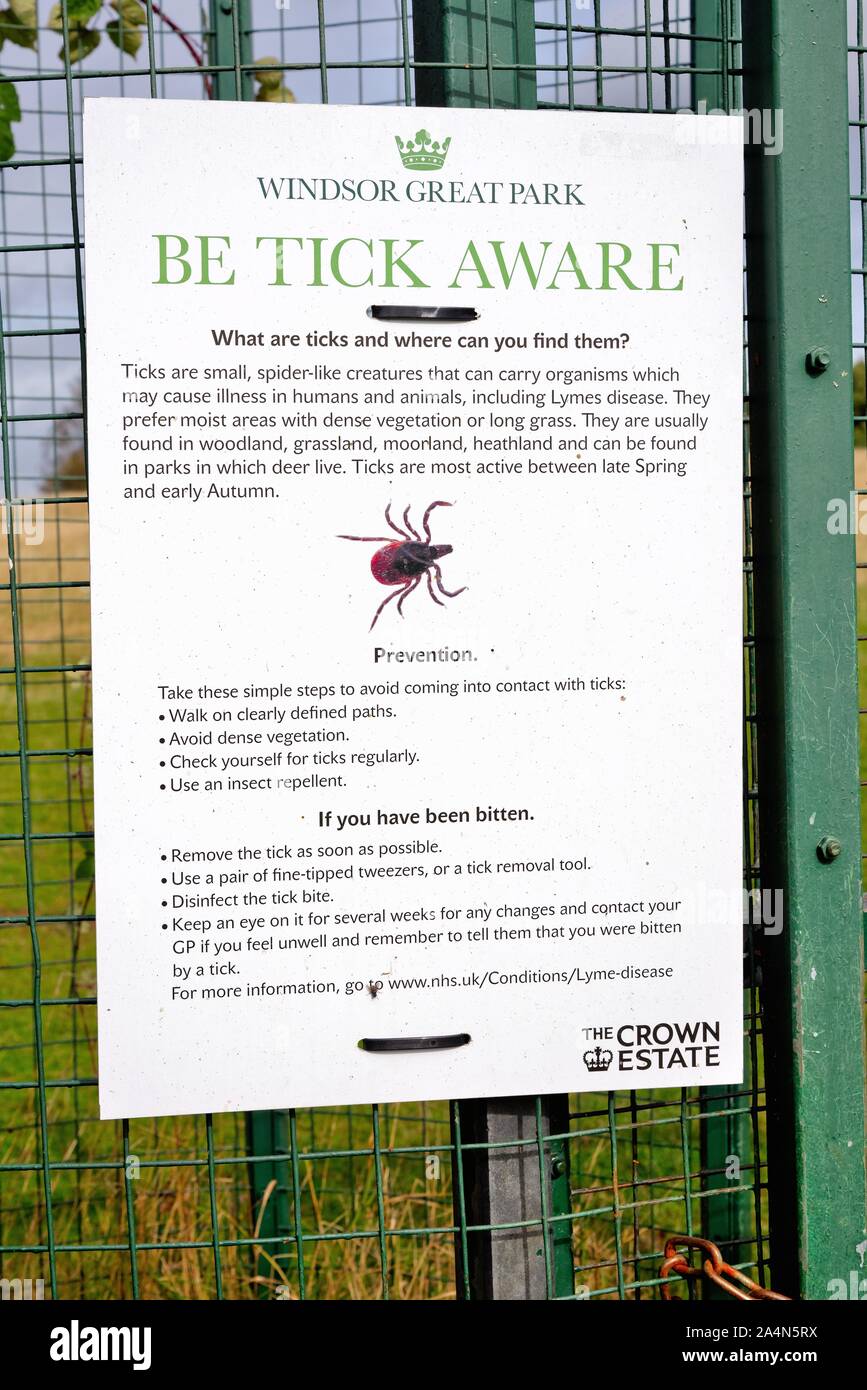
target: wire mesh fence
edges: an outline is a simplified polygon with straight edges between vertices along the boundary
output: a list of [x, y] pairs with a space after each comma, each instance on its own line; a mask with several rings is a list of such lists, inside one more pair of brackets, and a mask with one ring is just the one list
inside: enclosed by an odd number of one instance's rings
[[[855, 434], [855, 491], [859, 499], [867, 495], [867, 397], [865, 393], [865, 363], [867, 308], [867, 66], [867, 24], [863, 0], [858, 0], [849, 7], [849, 57], [850, 173], [852, 205], [853, 345]], [[867, 557], [863, 535], [859, 527], [857, 539], [857, 570], [859, 685], [859, 716], [861, 724], [861, 789], [862, 825], [867, 824], [867, 763], [865, 759], [867, 703], [867, 593], [864, 588]], [[867, 849], [867, 840], [861, 847]]]
[[[443, 66], [415, 52], [413, 8], [407, 0], [216, 1], [206, 16], [192, 0], [62, 0], [61, 6], [10, 0], [2, 15], [2, 263], [0, 274], [5, 498], [16, 556], [3, 588], [0, 726], [0, 1277], [41, 1279], [54, 1297], [449, 1299], [469, 1291], [461, 1249], [475, 1225], [462, 1178], [465, 1155], [458, 1107], [449, 1103], [100, 1123], [96, 1095], [93, 845], [89, 690], [87, 476], [82, 391], [86, 378], [83, 292], [86, 245], [81, 216], [81, 106], [84, 95], [411, 105], [418, 85]], [[568, 1198], [540, 1223], [567, 1245], [568, 1280], [548, 1269], [548, 1296], [633, 1299], [656, 1297], [665, 1238], [676, 1230], [721, 1239], [729, 1261], [764, 1282], [768, 1255], [767, 1174], [758, 938], [748, 931], [745, 958], [745, 1082], [725, 1088], [571, 1095], [563, 1132], [546, 1134], [540, 1120], [526, 1144], [548, 1165], [558, 1144], [567, 1151]], [[534, 61], [511, 66], [533, 82], [534, 104], [568, 112], [597, 109], [675, 112], [702, 98], [730, 109], [740, 101], [739, 5], [660, 0], [539, 0], [533, 8]], [[744, 841], [747, 891], [759, 888], [756, 719], [748, 421], [745, 409]], [[493, 48], [500, 0], [474, 0], [483, 38], [471, 64], [476, 104], [496, 104], [495, 79], [505, 67]], [[859, 3], [853, 34], [853, 164], [863, 249], [865, 144], [863, 15]], [[863, 349], [863, 313], [856, 321], [856, 349]]]

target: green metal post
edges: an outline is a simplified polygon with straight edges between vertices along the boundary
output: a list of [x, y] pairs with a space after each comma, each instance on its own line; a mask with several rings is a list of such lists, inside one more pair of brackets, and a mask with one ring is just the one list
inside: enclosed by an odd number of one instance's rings
[[208, 51], [209, 63], [228, 70], [212, 74], [213, 98], [217, 100], [248, 100], [252, 97], [252, 73], [242, 71], [242, 65], [251, 62], [251, 35], [252, 29], [251, 0], [210, 0], [209, 39]]
[[[736, 1264], [748, 1261], [753, 1217], [753, 1200], [750, 1187], [760, 1180], [754, 1161], [750, 1128], [748, 1082], [742, 1087], [708, 1087], [701, 1090], [700, 1160], [706, 1186], [716, 1191], [701, 1204], [701, 1233], [720, 1248], [724, 1260]], [[703, 1293], [705, 1298], [725, 1300], [727, 1295], [711, 1286]], [[734, 1189], [730, 1192], [724, 1191], [727, 1183]], [[747, 1055], [744, 1066], [750, 1066]]]
[[697, 111], [701, 102], [705, 102], [707, 110], [723, 110], [726, 106], [726, 94], [723, 73], [728, 68], [723, 40], [723, 7], [729, 0], [693, 0], [693, 31], [698, 37], [693, 42], [693, 67], [700, 70], [693, 76], [693, 106]]
[[[269, 1290], [281, 1279], [277, 1269], [286, 1270], [285, 1253], [291, 1248], [292, 1230], [290, 1207], [289, 1158], [290, 1153], [288, 1111], [257, 1111], [246, 1114], [246, 1139], [249, 1162], [249, 1180], [254, 1227], [262, 1241], [261, 1252], [256, 1260], [254, 1274], [262, 1282], [258, 1285], [263, 1297], [269, 1297]], [[286, 1283], [290, 1279], [286, 1271]]]
[[757, 613], [761, 882], [785, 892], [785, 930], [763, 940], [763, 1026], [767, 1093], [772, 1286], [787, 1294], [827, 1299], [830, 1283], [861, 1267], [857, 1247], [864, 1238], [865, 1216], [859, 771], [854, 539], [827, 533], [828, 501], [849, 496], [853, 483], [846, 0], [752, 0], [744, 9], [745, 106], [784, 117], [784, 150], [772, 158], [758, 145], [748, 148], [747, 222], [752, 456]]
[[[458, 1285], [460, 1295], [493, 1300], [534, 1300], [571, 1295], [574, 1290], [568, 1169], [568, 1144], [562, 1136], [568, 1127], [567, 1097], [519, 1098], [459, 1102], [454, 1126]], [[443, 0], [439, 3], [416, 3], [413, 16], [415, 62], [445, 65], [415, 68], [415, 90], [417, 105], [536, 109], [534, 5], [531, 0]]]
[[458, 1297], [484, 1301], [535, 1301], [568, 1296], [574, 1293], [568, 1151], [566, 1137], [569, 1119], [567, 1096], [548, 1097], [516, 1097], [458, 1102], [451, 1132], [456, 1157], [454, 1182]]
[[443, 67], [415, 67], [416, 104], [426, 106], [449, 106], [536, 109], [534, 0], [417, 0], [413, 14], [415, 63], [447, 64]]
[[[734, 1264], [745, 1259], [752, 1230], [753, 1205], [748, 1183], [758, 1181], [758, 1175], [751, 1167], [751, 1129], [746, 1096], [730, 1086], [711, 1087], [700, 1090], [700, 1161], [702, 1170], [709, 1174], [707, 1185], [713, 1189], [722, 1189], [729, 1181], [735, 1190], [730, 1193], [723, 1191], [704, 1200], [701, 1207], [702, 1234], [720, 1247], [724, 1259]], [[694, 0], [693, 11], [693, 68], [704, 69], [693, 76], [693, 106], [695, 110], [716, 111], [729, 109], [728, 74], [732, 66], [727, 25], [729, 0]], [[704, 1296], [724, 1301], [726, 1295], [711, 1285]], [[750, 1065], [748, 1045], [745, 1049], [745, 1069]], [[729, 1172], [740, 1172], [743, 1176], [727, 1178]]]

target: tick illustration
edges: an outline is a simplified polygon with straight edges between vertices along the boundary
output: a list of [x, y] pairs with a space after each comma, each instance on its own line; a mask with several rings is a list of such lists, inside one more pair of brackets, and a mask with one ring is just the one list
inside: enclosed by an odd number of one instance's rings
[[398, 526], [390, 516], [390, 503], [385, 510], [386, 524], [402, 539], [396, 540], [391, 537], [370, 537], [341, 535], [337, 538], [363, 542], [385, 542], [384, 546], [375, 552], [371, 560], [371, 570], [375, 579], [381, 584], [394, 587], [395, 591], [387, 596], [377, 608], [370, 626], [371, 632], [383, 610], [393, 599], [397, 598], [397, 612], [402, 616], [402, 606], [409, 594], [418, 587], [424, 576], [431, 599], [440, 606], [445, 606], [438, 594], [452, 599], [465, 591], [466, 586], [452, 592], [444, 588], [439, 560], [453, 551], [452, 545], [431, 545], [430, 516], [435, 508], [453, 505], [444, 501], [434, 501], [425, 511], [421, 526], [422, 536], [412, 525], [409, 519], [409, 505], [403, 515], [403, 527]]

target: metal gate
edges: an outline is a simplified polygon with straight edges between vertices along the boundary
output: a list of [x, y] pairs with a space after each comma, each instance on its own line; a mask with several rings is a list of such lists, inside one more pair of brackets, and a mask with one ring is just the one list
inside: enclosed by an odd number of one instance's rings
[[[864, 359], [867, 227], [867, 112], [863, 0], [749, 0], [742, 25], [738, 0], [248, 0], [213, 0], [204, 18], [194, 0], [5, 0], [0, 13], [1, 250], [0, 347], [5, 543], [0, 680], [0, 1279], [44, 1281], [45, 1296], [65, 1298], [656, 1298], [665, 1239], [674, 1232], [711, 1238], [736, 1270], [787, 1293], [825, 1299], [864, 1264], [861, 840], [854, 526], [833, 535], [828, 511], [842, 498], [855, 518], [867, 489], [864, 366], [855, 368], [857, 490], [853, 490], [853, 359]], [[83, 94], [232, 100], [446, 104], [556, 109], [570, 122], [589, 110], [745, 109], [748, 121], [744, 457], [745, 541], [744, 616], [745, 1079], [743, 1086], [319, 1110], [101, 1123], [97, 1117], [87, 564], [87, 490], [80, 111]]]

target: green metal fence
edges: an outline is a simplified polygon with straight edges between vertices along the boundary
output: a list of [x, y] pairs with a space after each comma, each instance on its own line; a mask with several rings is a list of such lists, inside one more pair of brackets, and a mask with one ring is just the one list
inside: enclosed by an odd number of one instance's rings
[[[499, 1159], [532, 1166], [539, 1176], [540, 1209], [522, 1223], [542, 1265], [541, 1297], [654, 1299], [665, 1238], [676, 1231], [712, 1237], [733, 1264], [764, 1284], [818, 1298], [857, 1265], [864, 1206], [857, 712], [853, 540], [827, 535], [827, 499], [848, 496], [852, 485], [852, 348], [863, 359], [867, 188], [864, 27], [860, 1], [749, 0], [742, 36], [738, 0], [349, 0], [213, 0], [205, 17], [194, 1], [4, 0], [0, 13], [0, 218], [0, 370], [5, 518], [27, 517], [27, 498], [44, 505], [45, 534], [37, 545], [20, 527], [5, 527], [10, 566], [2, 590], [0, 809], [0, 1278], [43, 1279], [50, 1297], [434, 1299], [491, 1295], [490, 1268], [504, 1224], [479, 1195]], [[546, 107], [577, 123], [593, 108], [666, 112], [692, 106], [785, 110], [785, 150], [773, 157], [749, 150], [744, 446], [745, 509], [744, 802], [745, 888], [784, 891], [786, 924], [778, 936], [753, 925], [745, 932], [745, 1083], [736, 1087], [525, 1098], [517, 1131], [496, 1131], [490, 1106], [447, 1102], [102, 1123], [97, 1119], [87, 563], [86, 449], [81, 407], [85, 368], [80, 110], [84, 94], [243, 100]], [[847, 152], [854, 172], [855, 330], [851, 318]], [[828, 371], [806, 371], [808, 353], [828, 349]], [[855, 429], [860, 489], [867, 495], [863, 439]], [[851, 102], [847, 113], [847, 19]]]

